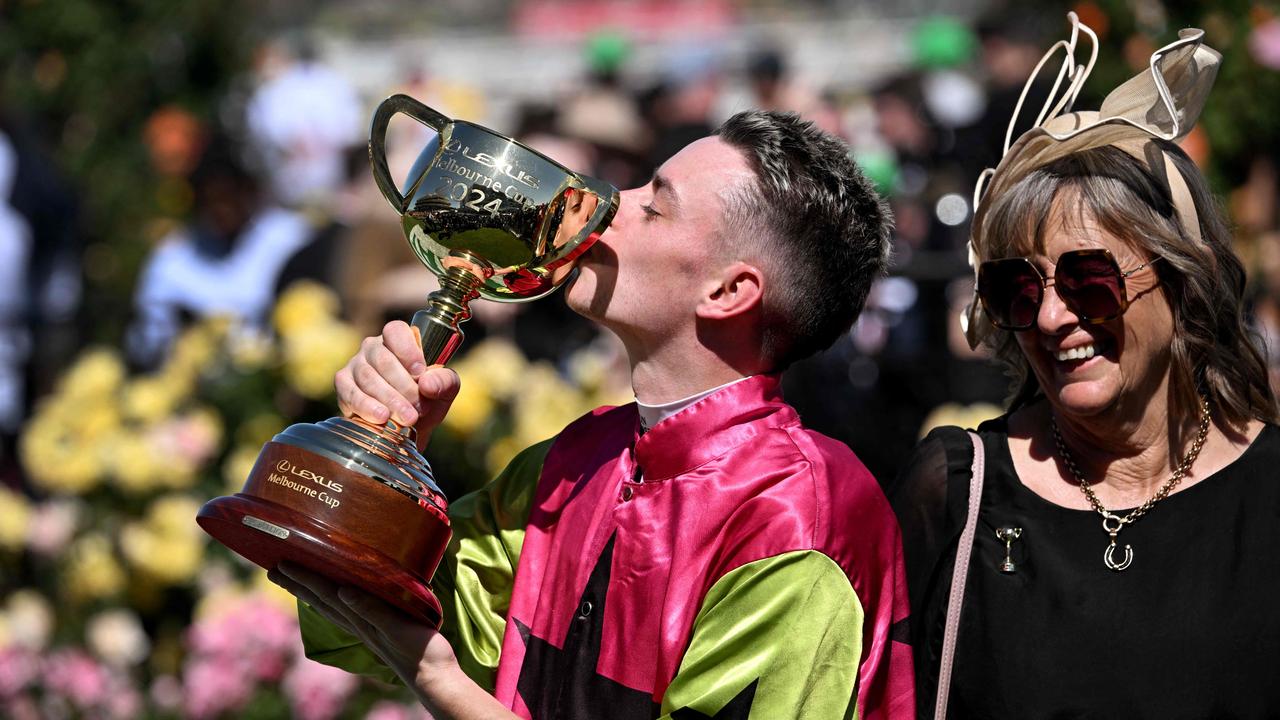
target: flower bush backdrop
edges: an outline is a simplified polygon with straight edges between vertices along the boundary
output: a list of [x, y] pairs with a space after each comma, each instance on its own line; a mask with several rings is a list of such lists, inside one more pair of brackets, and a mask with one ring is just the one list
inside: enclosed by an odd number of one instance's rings
[[[383, 719], [424, 717], [403, 690], [360, 679], [302, 657], [293, 598], [267, 581], [263, 571], [206, 537], [193, 520], [203, 501], [239, 490], [264, 442], [293, 421], [316, 421], [334, 413], [333, 375], [358, 347], [359, 335], [337, 317], [338, 299], [322, 285], [298, 282], [285, 293], [275, 310], [270, 337], [214, 320], [195, 326], [182, 335], [166, 363], [152, 374], [130, 375], [116, 351], [100, 347], [83, 353], [39, 407], [21, 437], [20, 452], [37, 495], [34, 500], [0, 487], [0, 568], [8, 586], [21, 587], [0, 600], [0, 716], [22, 719], [55, 717], [132, 718], [295, 717], [316, 720], [345, 716]], [[438, 469], [449, 467], [451, 485], [465, 489], [483, 482], [515, 454], [595, 406], [629, 400], [629, 390], [609, 383], [608, 356], [592, 347], [571, 356], [563, 375], [547, 363], [531, 364], [505, 339], [477, 342], [456, 364], [464, 388], [427, 453]]]

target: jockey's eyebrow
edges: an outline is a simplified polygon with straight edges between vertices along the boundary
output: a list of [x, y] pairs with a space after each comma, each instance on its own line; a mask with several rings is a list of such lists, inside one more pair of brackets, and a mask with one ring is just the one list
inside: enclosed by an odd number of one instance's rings
[[657, 197], [660, 193], [664, 196], [667, 202], [668, 210], [670, 214], [678, 214], [680, 209], [680, 198], [669, 178], [659, 172], [654, 174], [650, 182], [654, 190], [654, 196]]

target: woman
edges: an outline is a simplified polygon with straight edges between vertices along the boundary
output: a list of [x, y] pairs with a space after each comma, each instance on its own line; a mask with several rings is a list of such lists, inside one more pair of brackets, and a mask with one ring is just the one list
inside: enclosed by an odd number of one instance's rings
[[[978, 263], [978, 299], [968, 317], [970, 343], [985, 342], [1012, 369], [1017, 387], [1008, 414], [978, 428], [987, 465], [948, 695], [950, 717], [1260, 717], [1280, 714], [1280, 615], [1273, 610], [1280, 583], [1280, 430], [1264, 364], [1249, 335], [1241, 310], [1245, 276], [1220, 214], [1193, 163], [1172, 143], [1195, 122], [1220, 56], [1200, 43], [1200, 34], [1184, 32], [1182, 39], [1157, 53], [1150, 72], [1129, 81], [1105, 100], [1100, 113], [1067, 113], [1031, 129], [1007, 151], [976, 210], [971, 246]], [[959, 538], [968, 506], [972, 445], [960, 428], [940, 428], [926, 437], [893, 492], [906, 546], [920, 715], [933, 715], [946, 610]], [[1089, 71], [1071, 61], [1073, 70], [1066, 106]], [[1078, 33], [1092, 34], [1072, 17], [1072, 50]]]

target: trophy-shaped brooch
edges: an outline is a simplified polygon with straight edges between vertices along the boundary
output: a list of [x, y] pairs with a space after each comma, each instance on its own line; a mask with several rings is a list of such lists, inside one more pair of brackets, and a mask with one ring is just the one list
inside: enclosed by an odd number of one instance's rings
[[[464, 339], [460, 325], [470, 317], [469, 304], [475, 298], [515, 303], [543, 297], [565, 282], [578, 259], [607, 227], [618, 207], [619, 193], [613, 186], [574, 172], [506, 136], [469, 122], [453, 120], [403, 94], [383, 100], [374, 115], [369, 144], [373, 175], [381, 192], [400, 214], [403, 230], [414, 252], [439, 279], [440, 287], [413, 318], [428, 363], [446, 364]], [[446, 501], [417, 445], [414, 428], [372, 423], [356, 416], [289, 426], [264, 447], [241, 492], [206, 502], [196, 520], [217, 541], [266, 569], [286, 560], [365, 590], [436, 626], [441, 621], [441, 606], [428, 585], [451, 537]], [[418, 156], [403, 186], [395, 184], [388, 167], [385, 143], [389, 122], [395, 114], [405, 114], [436, 132]]]

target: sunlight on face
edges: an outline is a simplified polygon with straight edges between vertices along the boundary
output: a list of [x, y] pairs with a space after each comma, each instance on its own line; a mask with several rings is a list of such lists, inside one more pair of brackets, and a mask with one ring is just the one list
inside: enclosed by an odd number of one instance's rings
[[647, 341], [693, 330], [695, 307], [706, 279], [713, 271], [711, 262], [723, 227], [723, 191], [754, 179], [744, 153], [715, 137], [695, 141], [661, 166], [650, 184], [623, 192], [619, 211], [608, 229], [580, 262], [580, 273], [567, 290], [567, 301], [574, 310], [612, 330], [625, 340]]

